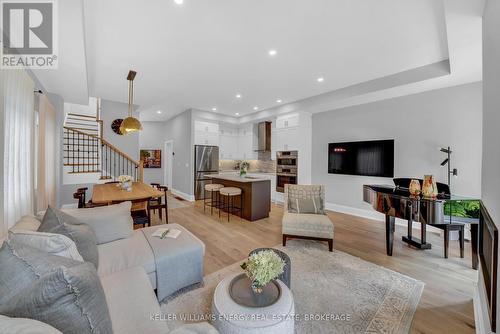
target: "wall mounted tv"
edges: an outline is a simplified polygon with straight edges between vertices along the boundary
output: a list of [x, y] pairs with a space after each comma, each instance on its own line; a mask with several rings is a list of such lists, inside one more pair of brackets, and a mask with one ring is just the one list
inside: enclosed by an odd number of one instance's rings
[[380, 140], [376, 141], [361, 141], [355, 142], [329, 143], [328, 173], [333, 174], [363, 175], [365, 176], [394, 177], [394, 140]]

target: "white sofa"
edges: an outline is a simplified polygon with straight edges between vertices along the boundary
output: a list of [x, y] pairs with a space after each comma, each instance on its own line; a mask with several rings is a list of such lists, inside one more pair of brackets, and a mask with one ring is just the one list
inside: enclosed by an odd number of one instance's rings
[[[154, 291], [156, 279], [154, 256], [148, 243], [141, 231], [136, 230], [130, 238], [122, 239], [98, 245], [99, 259], [99, 265], [98, 272], [105, 295], [114, 333], [119, 334], [135, 334], [139, 333], [158, 334], [181, 334], [200, 333], [213, 334], [218, 333], [212, 326], [207, 323], [189, 325], [170, 331], [165, 320], [155, 320], [154, 315], [160, 315], [160, 307]], [[40, 223], [34, 216], [33, 219], [24, 219], [10, 229], [37, 231]], [[189, 233], [201, 243], [203, 242], [183, 228], [183, 233]], [[0, 317], [0, 322], [7, 323], [4, 317]], [[10, 333], [26, 333], [20, 331]], [[0, 239], [0, 245], [4, 242]]]

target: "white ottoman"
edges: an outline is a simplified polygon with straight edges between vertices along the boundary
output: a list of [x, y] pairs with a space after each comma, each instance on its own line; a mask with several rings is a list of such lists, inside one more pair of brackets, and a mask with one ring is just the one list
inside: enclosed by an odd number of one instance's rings
[[241, 306], [233, 301], [229, 294], [229, 286], [232, 279], [240, 273], [237, 273], [228, 277], [219, 283], [215, 290], [212, 305], [212, 310], [214, 318], [213, 326], [222, 334], [279, 334], [294, 334], [294, 306], [293, 295], [286, 285], [277, 280], [281, 288], [281, 297], [276, 303], [267, 307], [259, 308], [253, 308]]

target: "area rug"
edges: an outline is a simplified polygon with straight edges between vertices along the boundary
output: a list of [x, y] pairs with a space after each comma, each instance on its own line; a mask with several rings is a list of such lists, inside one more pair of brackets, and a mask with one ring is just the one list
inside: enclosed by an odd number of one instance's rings
[[[413, 317], [424, 287], [424, 283], [414, 279], [339, 251], [328, 252], [326, 246], [317, 242], [301, 240], [290, 240], [285, 247], [280, 246], [274, 247], [287, 253], [291, 259], [292, 275], [291, 285], [295, 303], [295, 311], [298, 319], [295, 323], [295, 333], [409, 333]], [[162, 312], [169, 323], [169, 328], [175, 328], [186, 322], [196, 322], [205, 320], [210, 313], [213, 293], [217, 284], [225, 277], [233, 273], [240, 272], [239, 262], [209, 275], [204, 278], [204, 283], [196, 287], [191, 287], [170, 297], [162, 303]]]

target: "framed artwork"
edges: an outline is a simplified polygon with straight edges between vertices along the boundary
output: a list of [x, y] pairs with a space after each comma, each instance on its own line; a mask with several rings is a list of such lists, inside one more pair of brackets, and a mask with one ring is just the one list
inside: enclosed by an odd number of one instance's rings
[[140, 158], [143, 165], [143, 168], [161, 168], [161, 150], [157, 149], [159, 150], [140, 150]]

